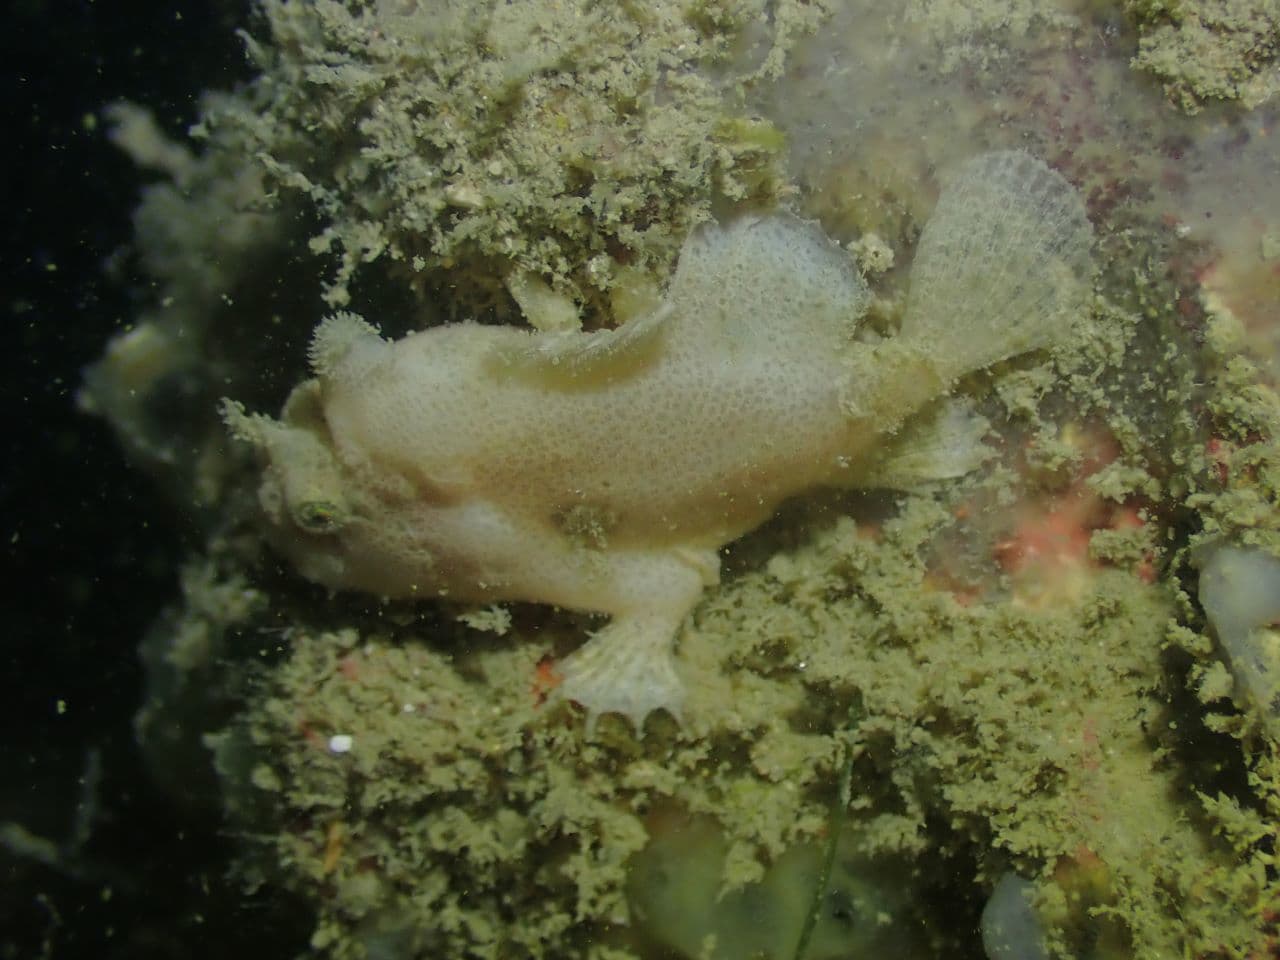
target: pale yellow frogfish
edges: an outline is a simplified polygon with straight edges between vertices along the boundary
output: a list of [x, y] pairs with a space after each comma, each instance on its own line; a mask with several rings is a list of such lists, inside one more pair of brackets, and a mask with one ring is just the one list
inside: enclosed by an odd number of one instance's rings
[[560, 694], [586, 708], [589, 724], [602, 713], [619, 712], [637, 724], [658, 707], [680, 716], [685, 694], [672, 650], [683, 621], [718, 575], [720, 548], [765, 521], [784, 499], [819, 486], [872, 487], [961, 474], [975, 465], [983, 423], [946, 398], [960, 377], [996, 362], [1057, 343], [1084, 308], [1090, 289], [1092, 231], [1079, 195], [1064, 178], [1027, 154], [1003, 151], [974, 158], [947, 183], [919, 241], [900, 330], [891, 339], [854, 336], [871, 296], [849, 256], [816, 226], [785, 213], [754, 214], [696, 229], [686, 242], [661, 305], [607, 332], [547, 333], [467, 322], [437, 327], [390, 342], [354, 314], [331, 316], [316, 329], [310, 355], [315, 376], [292, 391], [278, 420], [224, 405], [231, 429], [257, 447], [265, 464], [259, 494], [271, 541], [307, 578], [332, 588], [468, 602], [528, 601], [608, 614], [612, 619], [559, 664]]

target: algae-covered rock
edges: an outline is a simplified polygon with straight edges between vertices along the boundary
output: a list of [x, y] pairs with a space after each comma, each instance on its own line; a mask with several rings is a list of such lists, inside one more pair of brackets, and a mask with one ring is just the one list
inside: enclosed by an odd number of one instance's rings
[[772, 27], [758, 31], [768, 5], [757, 1], [733, 4], [640, 4], [463, 2], [290, 3], [268, 0], [261, 5], [266, 31], [249, 43], [266, 105], [250, 115], [233, 103], [211, 113], [210, 124], [244, 130], [278, 190], [301, 193], [326, 216], [311, 249], [331, 253], [338, 265], [325, 294], [334, 306], [348, 303], [351, 283], [369, 263], [420, 291], [452, 291], [438, 306], [454, 318], [491, 306], [510, 312], [504, 283], [526, 291], [534, 281], [597, 314], [623, 266], [664, 270], [692, 225], [707, 216], [713, 199], [772, 199], [780, 188], [783, 139], [766, 122], [747, 113], [741, 87], [782, 66], [788, 48], [817, 22], [822, 6], [787, 2], [771, 13]]
[[873, 954], [905, 959], [927, 956], [917, 922], [906, 915], [913, 893], [908, 872], [888, 858], [878, 861], [859, 857], [847, 842], [842, 857], [838, 849], [830, 875], [822, 881], [823, 851], [814, 843], [785, 850], [759, 881], [728, 891], [723, 890], [724, 862], [729, 846], [714, 821], [665, 813], [649, 820], [654, 838], [631, 865], [627, 889], [638, 928], [650, 938], [679, 952], [682, 957], [727, 960], [750, 956], [768, 960], [789, 960], [796, 955], [819, 882], [823, 885], [817, 916], [802, 955], [809, 960], [827, 960]]
[[1138, 25], [1140, 37], [1134, 65], [1160, 79], [1168, 96], [1188, 111], [1197, 111], [1208, 101], [1235, 100], [1253, 108], [1280, 93], [1280, 8], [1271, 0], [1126, 0], [1125, 8]]

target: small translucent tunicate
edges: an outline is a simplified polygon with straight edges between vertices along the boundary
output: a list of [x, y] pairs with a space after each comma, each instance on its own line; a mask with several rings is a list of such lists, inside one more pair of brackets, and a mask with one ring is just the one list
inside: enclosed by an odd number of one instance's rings
[[1004, 874], [995, 886], [982, 914], [980, 926], [984, 950], [988, 960], [1047, 960], [1043, 930], [1031, 904], [1034, 884], [1010, 872]]
[[1203, 564], [1199, 585], [1200, 599], [1236, 682], [1235, 698], [1242, 707], [1257, 706], [1266, 722], [1274, 724], [1280, 716], [1280, 634], [1267, 628], [1280, 619], [1280, 560], [1258, 548], [1225, 546], [1214, 549]]

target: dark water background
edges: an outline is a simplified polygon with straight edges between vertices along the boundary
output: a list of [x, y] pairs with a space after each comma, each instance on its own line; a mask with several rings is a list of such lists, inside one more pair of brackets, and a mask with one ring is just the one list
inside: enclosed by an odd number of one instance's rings
[[131, 209], [146, 178], [108, 144], [103, 124], [86, 124], [106, 104], [124, 97], [152, 107], [165, 130], [178, 135], [194, 118], [197, 92], [210, 86], [232, 86], [249, 74], [235, 26], [244, 23], [247, 0], [185, 4], [80, 2], [8, 4], [4, 31], [5, 113], [3, 304], [3, 447], [0, 488], [4, 620], [0, 636], [0, 824], [16, 824], [60, 847], [57, 866], [0, 847], [0, 957], [288, 957], [306, 942], [292, 911], [268, 894], [246, 898], [226, 876], [231, 844], [215, 823], [201, 822], [173, 806], [151, 786], [134, 746], [131, 720], [142, 690], [135, 645], [162, 605], [175, 597], [178, 564], [184, 553], [182, 517], [159, 499], [146, 477], [130, 471], [105, 425], [77, 412], [74, 399], [82, 368], [98, 354], [109, 335], [134, 313], [128, 285], [106, 279], [102, 265], [129, 242]]

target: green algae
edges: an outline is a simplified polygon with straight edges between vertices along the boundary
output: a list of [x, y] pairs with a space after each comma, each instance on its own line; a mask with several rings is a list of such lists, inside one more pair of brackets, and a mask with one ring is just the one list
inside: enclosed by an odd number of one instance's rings
[[1125, 0], [1124, 9], [1137, 26], [1140, 35], [1134, 66], [1160, 79], [1168, 97], [1188, 112], [1200, 111], [1207, 101], [1236, 100], [1250, 107], [1260, 105], [1280, 91], [1280, 79], [1276, 79], [1280, 52], [1280, 7], [1271, 0]]
[[822, 4], [782, 3], [771, 11], [772, 33], [762, 36], [752, 28], [764, 16], [765, 3], [553, 4], [491, 2], [300, 4], [271, 1], [262, 5], [267, 35], [250, 43], [266, 106], [250, 115], [234, 107], [212, 111], [208, 123], [243, 130], [277, 190], [303, 194], [326, 218], [311, 250], [333, 255], [338, 268], [325, 287], [330, 305], [346, 304], [357, 272], [376, 262], [420, 294], [448, 289], [450, 295], [436, 306], [450, 317], [488, 307], [511, 314], [503, 283], [510, 274], [535, 277], [594, 316], [603, 310], [606, 294], [626, 265], [664, 273], [691, 227], [709, 216], [713, 201], [772, 200], [782, 186], [782, 137], [770, 124], [746, 112], [741, 89], [782, 69], [787, 49], [819, 21]]

